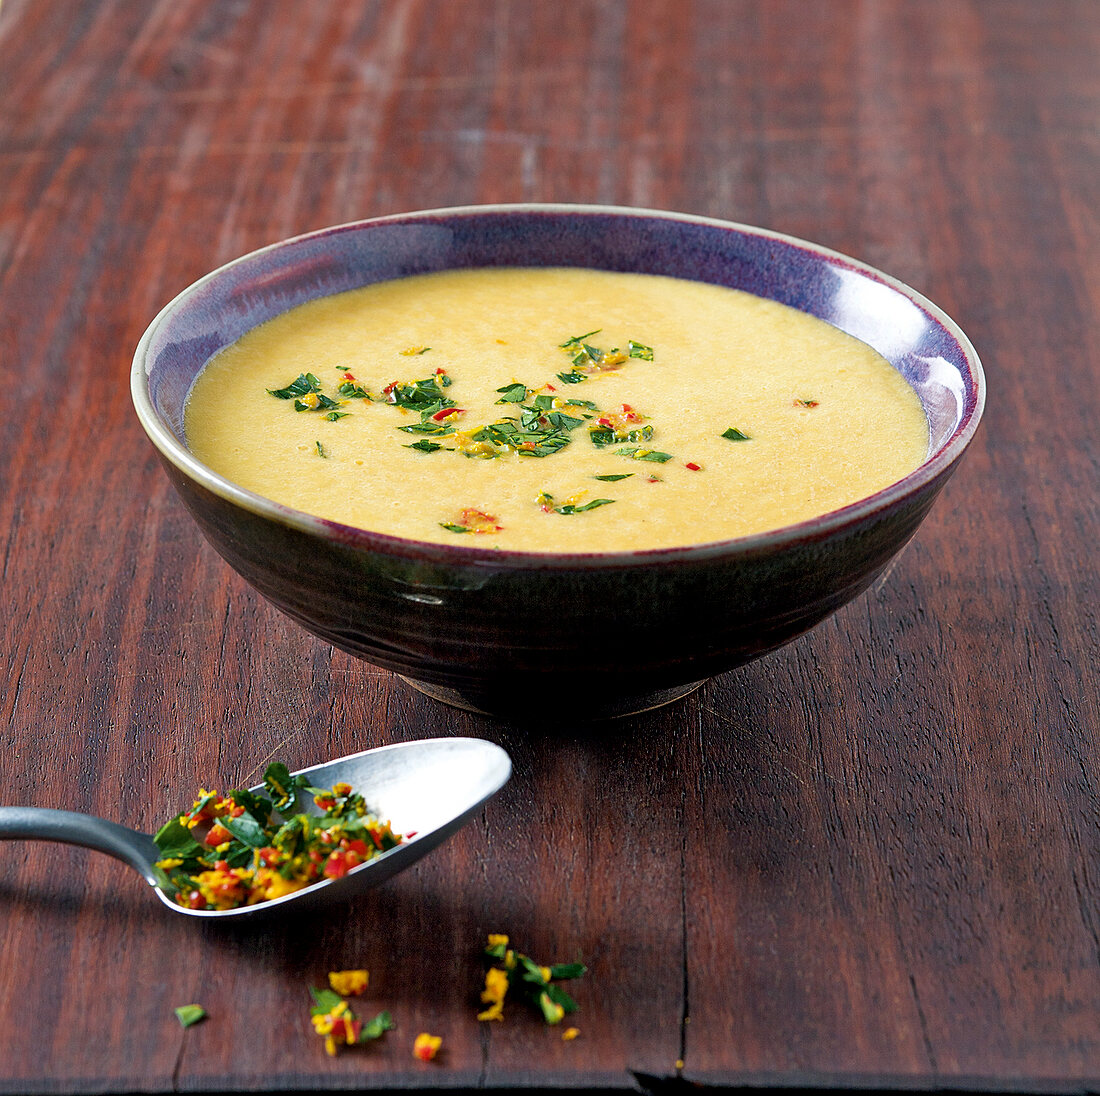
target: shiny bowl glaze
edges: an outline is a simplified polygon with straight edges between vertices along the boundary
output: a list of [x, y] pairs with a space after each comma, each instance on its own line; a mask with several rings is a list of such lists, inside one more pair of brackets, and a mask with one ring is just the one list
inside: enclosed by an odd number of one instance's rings
[[[701, 681], [764, 654], [801, 634], [862, 591], [910, 539], [974, 435], [984, 405], [984, 378], [976, 352], [954, 322], [921, 295], [868, 266], [819, 246], [757, 228], [680, 214], [613, 207], [516, 205], [443, 209], [351, 223], [280, 242], [227, 264], [183, 291], [154, 320], [136, 349], [131, 386], [137, 412], [183, 502], [219, 554], [266, 598], [323, 640], [400, 675], [441, 700], [498, 713], [536, 715], [559, 695], [573, 713], [605, 716], [640, 710], [684, 694]], [[712, 544], [631, 552], [554, 554], [426, 543], [377, 534], [310, 516], [245, 490], [203, 466], [187, 449], [183, 426], [185, 401], [193, 381], [209, 358], [252, 327], [306, 300], [404, 276], [449, 269], [505, 265], [583, 267], [674, 276], [746, 290], [815, 315], [873, 346], [899, 370], [918, 393], [929, 420], [931, 440], [926, 462], [890, 487], [847, 507], [789, 527]]]

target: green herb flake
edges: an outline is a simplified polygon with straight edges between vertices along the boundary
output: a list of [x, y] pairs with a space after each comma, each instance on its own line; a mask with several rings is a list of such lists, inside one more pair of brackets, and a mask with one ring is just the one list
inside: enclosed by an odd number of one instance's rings
[[251, 848], [262, 848], [267, 845], [268, 840], [263, 828], [251, 815], [246, 812], [238, 817], [227, 817], [220, 819], [221, 825], [243, 844]]
[[425, 439], [419, 441], [403, 447], [416, 450], [425, 453], [431, 453], [446, 448], [438, 443]]
[[277, 398], [286, 400], [312, 393], [320, 393], [321, 383], [313, 373], [302, 373], [296, 379], [284, 388], [272, 390], [268, 389], [269, 394]]
[[272, 762], [263, 773], [263, 784], [273, 801], [274, 808], [282, 813], [289, 808], [293, 809], [297, 802], [299, 793], [306, 783], [303, 777], [292, 777], [286, 765], [281, 762]]
[[322, 416], [325, 420], [334, 422], [344, 417], [348, 417], [350, 413], [347, 412], [331, 411], [323, 416]]
[[202, 1006], [195, 1004], [180, 1006], [174, 1009], [175, 1014], [180, 1024], [184, 1028], [188, 1028], [198, 1023], [207, 1017], [207, 1012]]
[[585, 340], [594, 335], [600, 333], [601, 329], [595, 329], [582, 335], [571, 337], [558, 346], [564, 350], [570, 350], [582, 344]]
[[328, 459], [328, 454], [321, 442], [318, 439], [315, 444], [317, 455], [322, 458]]
[[633, 340], [628, 340], [628, 352], [630, 358], [648, 361], [652, 361], [654, 354], [652, 347], [637, 342]]
[[516, 382], [497, 389], [496, 392], [501, 394], [501, 398], [496, 401], [497, 404], [519, 404], [524, 402], [528, 396], [529, 390], [525, 384]]
[[615, 450], [615, 455], [621, 455], [628, 456], [635, 460], [664, 463], [672, 459], [672, 455], [667, 453], [654, 450], [650, 450], [638, 447], [627, 447], [621, 449]]
[[607, 505], [612, 504], [615, 500], [603, 498], [597, 498], [583, 505], [566, 504], [561, 507], [555, 507], [555, 511], [560, 514], [567, 515], [586, 512]]
[[325, 988], [319, 989], [310, 986], [310, 992], [315, 1004], [310, 1008], [311, 1015], [324, 1015], [343, 1002], [343, 998], [333, 990]]
[[751, 440], [751, 437], [735, 427], [731, 427], [722, 433], [722, 437], [735, 442], [742, 441]]
[[568, 384], [577, 384], [586, 381], [588, 378], [586, 374], [574, 370], [567, 373], [562, 373], [556, 374], [557, 378], [563, 383]]
[[372, 1019], [364, 1024], [360, 1034], [360, 1038], [371, 1039], [378, 1039], [384, 1032], [395, 1029], [390, 1012], [384, 1010]]
[[371, 398], [366, 389], [356, 383], [345, 379], [338, 387], [338, 393], [346, 399], [365, 399], [370, 400]]
[[617, 482], [634, 476], [634, 473], [622, 473], [618, 474], [594, 475], [592, 478], [599, 481], [608, 482]]
[[461, 534], [474, 532], [471, 528], [460, 524], [452, 523], [446, 523], [440, 522], [439, 525], [446, 530], [455, 533]]
[[553, 496], [546, 492], [542, 492], [536, 497], [536, 502], [544, 512], [553, 512], [565, 516], [586, 512], [612, 503], [616, 500], [600, 498], [593, 500], [583, 505], [568, 503], [559, 506], [554, 503]]
[[637, 442], [646, 441], [653, 435], [653, 427], [647, 425], [639, 428], [626, 431], [622, 431], [609, 427], [589, 427], [589, 436], [592, 443], [598, 448], [605, 448], [611, 445], [626, 442]]
[[191, 831], [181, 820], [184, 815], [167, 822], [154, 836], [154, 841], [160, 852], [162, 860], [169, 858], [187, 860], [200, 856], [206, 851], [193, 837]]

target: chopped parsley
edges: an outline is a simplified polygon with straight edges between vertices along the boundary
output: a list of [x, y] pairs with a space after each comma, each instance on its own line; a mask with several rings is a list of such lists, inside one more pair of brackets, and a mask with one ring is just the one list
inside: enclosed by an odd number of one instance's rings
[[528, 398], [529, 390], [523, 383], [516, 382], [496, 389], [496, 392], [501, 394], [501, 398], [496, 401], [497, 404], [504, 404], [508, 403], [517, 404], [521, 404]]
[[652, 361], [654, 355], [653, 348], [644, 344], [639, 343], [632, 340], [628, 340], [628, 352], [630, 358]]
[[328, 454], [322, 444], [319, 440], [315, 442], [317, 455], [321, 457], [327, 459]]
[[635, 460], [664, 463], [672, 459], [673, 455], [655, 450], [651, 450], [638, 447], [628, 447], [616, 450], [614, 455], [621, 455], [628, 456]]
[[571, 350], [582, 344], [587, 339], [596, 334], [600, 333], [601, 329], [595, 329], [579, 336], [574, 336], [559, 344], [559, 348], [566, 350]]
[[621, 473], [617, 474], [595, 475], [592, 478], [599, 481], [610, 482], [617, 482], [634, 476], [634, 473]]
[[333, 410], [322, 416], [325, 420], [334, 422], [344, 417], [348, 417], [350, 413]]
[[349, 380], [344, 380], [338, 387], [337, 392], [346, 399], [372, 399], [366, 389], [354, 382]]
[[735, 427], [731, 427], [722, 433], [723, 438], [733, 441], [740, 441], [751, 440], [751, 437]]
[[653, 426], [646, 425], [642, 427], [627, 431], [623, 431], [610, 427], [598, 426], [589, 428], [589, 437], [592, 443], [598, 448], [605, 448], [616, 443], [647, 441], [653, 435]]
[[269, 394], [277, 398], [285, 400], [303, 396], [309, 393], [318, 393], [321, 389], [321, 382], [313, 373], [304, 373], [282, 389], [268, 389]]
[[537, 503], [544, 512], [552, 512], [563, 515], [571, 515], [586, 512], [612, 503], [616, 500], [600, 498], [592, 500], [586, 504], [580, 505], [573, 503], [567, 503], [560, 505], [555, 504], [553, 496], [546, 492], [541, 492], [536, 499]]
[[410, 410], [433, 413], [443, 408], [455, 406], [455, 402], [447, 398], [442, 389], [450, 385], [450, 377], [436, 375], [431, 377], [410, 382], [392, 382], [382, 390], [387, 403]]
[[588, 378], [584, 372], [571, 371], [569, 372], [556, 374], [557, 379], [566, 384], [577, 384], [586, 381]]
[[431, 453], [446, 448], [440, 444], [426, 439], [404, 446], [406, 448], [413, 449], [425, 453]]

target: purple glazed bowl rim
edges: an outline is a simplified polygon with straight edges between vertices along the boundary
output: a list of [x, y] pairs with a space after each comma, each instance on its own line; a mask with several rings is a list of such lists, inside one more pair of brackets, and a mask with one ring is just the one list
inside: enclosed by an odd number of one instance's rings
[[[698, 215], [637, 207], [558, 203], [517, 203], [462, 206], [413, 211], [348, 222], [280, 240], [232, 259], [187, 286], [160, 310], [138, 342], [131, 371], [131, 394], [140, 423], [160, 455], [192, 481], [213, 494], [253, 514], [344, 547], [446, 565], [500, 569], [566, 569], [671, 564], [767, 553], [821, 541], [842, 530], [885, 516], [945, 478], [973, 438], [982, 416], [986, 395], [985, 374], [975, 348], [956, 322], [941, 308], [903, 282], [862, 261], [807, 240], [760, 227]], [[658, 548], [619, 551], [562, 553], [446, 544], [399, 537], [358, 528], [299, 511], [244, 488], [202, 464], [179, 439], [155, 406], [149, 387], [153, 366], [150, 353], [158, 334], [194, 296], [243, 266], [310, 242], [391, 225], [414, 224], [512, 215], [656, 220], [733, 234], [798, 250], [834, 268], [853, 272], [903, 297], [955, 343], [965, 363], [964, 398], [955, 427], [912, 472], [883, 489], [843, 507], [791, 525], [725, 540]]]

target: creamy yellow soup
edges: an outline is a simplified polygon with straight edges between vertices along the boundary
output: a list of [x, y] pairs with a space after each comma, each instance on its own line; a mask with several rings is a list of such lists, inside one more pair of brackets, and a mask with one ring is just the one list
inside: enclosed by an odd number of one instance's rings
[[303, 511], [376, 532], [443, 543], [546, 552], [609, 551], [711, 542], [788, 525], [865, 498], [914, 470], [926, 456], [929, 429], [918, 398], [897, 371], [867, 345], [795, 309], [734, 290], [666, 277], [572, 269], [500, 268], [439, 273], [388, 282], [306, 303], [261, 325], [214, 357], [196, 380], [185, 411], [187, 441], [198, 459], [236, 484]]

